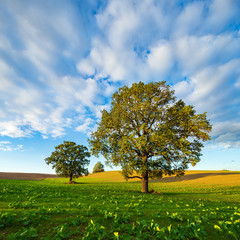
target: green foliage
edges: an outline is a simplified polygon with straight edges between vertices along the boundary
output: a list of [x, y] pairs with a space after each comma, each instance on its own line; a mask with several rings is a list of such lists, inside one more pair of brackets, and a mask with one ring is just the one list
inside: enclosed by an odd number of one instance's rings
[[[161, 183], [150, 183], [162, 194], [139, 194], [140, 184], [136, 183], [90, 183], [71, 185], [61, 184], [58, 179], [41, 181], [0, 180], [0, 207], [1, 211], [0, 218], [0, 239], [39, 239], [48, 240], [53, 239], [57, 240], [64, 239], [130, 239], [147, 239], [164, 239], [168, 240], [201, 239], [222, 240], [229, 239], [240, 239], [240, 186], [230, 186], [226, 187], [206, 185], [207, 186], [195, 185], [182, 186], [182, 183], [173, 184]], [[17, 210], [10, 207], [15, 205], [18, 201]], [[26, 210], [25, 202], [35, 202], [28, 205]]]
[[13, 233], [8, 235], [7, 240], [15, 240], [20, 239], [18, 240], [26, 239], [24, 240], [36, 239], [38, 237], [37, 230], [35, 228], [31, 227], [29, 228], [25, 228], [15, 233]]
[[222, 234], [224, 233], [230, 237], [230, 235], [233, 239], [237, 240], [239, 239], [238, 237], [240, 234], [240, 213], [236, 212], [235, 211], [231, 218], [227, 221], [219, 221], [218, 224], [220, 225], [214, 225], [214, 228], [219, 231], [220, 234]]
[[72, 178], [77, 178], [83, 175], [88, 175], [88, 169], [84, 168], [85, 166], [89, 164], [90, 160], [86, 159], [91, 156], [90, 153], [86, 147], [82, 145], [76, 145], [76, 143], [68, 141], [64, 141], [64, 143], [59, 145], [55, 147], [55, 151], [53, 152], [52, 152], [51, 156], [45, 159], [45, 160], [48, 165], [52, 163], [52, 168], [55, 168], [56, 173], [60, 176], [66, 177], [70, 177], [70, 183], [72, 180]]
[[7, 212], [0, 214], [0, 229], [5, 227], [8, 226], [9, 226], [13, 223], [16, 216], [16, 214], [8, 212]]
[[200, 160], [201, 150], [203, 146], [202, 142], [210, 139], [209, 133], [212, 127], [206, 117], [206, 113], [201, 114], [197, 114], [193, 106], [186, 105], [182, 100], [176, 101], [173, 92], [165, 82], [158, 82], [146, 84], [140, 82], [134, 84], [130, 87], [124, 86], [113, 94], [110, 112], [103, 110], [101, 122], [99, 124], [97, 131], [93, 132], [89, 141], [92, 153], [96, 156], [102, 154], [107, 160], [107, 164], [116, 166], [120, 165], [126, 178], [130, 177], [135, 170], [144, 179], [160, 177], [164, 174], [172, 175], [170, 174], [182, 175], [189, 164], [195, 165]]
[[93, 173], [102, 172], [104, 172], [104, 166], [99, 160], [95, 165], [93, 169]]

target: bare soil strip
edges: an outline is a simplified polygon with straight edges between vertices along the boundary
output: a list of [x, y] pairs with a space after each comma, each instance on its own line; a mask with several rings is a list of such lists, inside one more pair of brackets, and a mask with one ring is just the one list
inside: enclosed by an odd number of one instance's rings
[[24, 180], [39, 180], [49, 178], [57, 178], [57, 175], [55, 174], [47, 174], [31, 173], [20, 173], [4, 172], [0, 172], [0, 179], [7, 179]]

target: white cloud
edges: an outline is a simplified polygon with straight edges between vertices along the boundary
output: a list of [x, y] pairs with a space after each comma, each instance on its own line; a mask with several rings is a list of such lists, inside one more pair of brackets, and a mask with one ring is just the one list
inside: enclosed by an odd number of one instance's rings
[[212, 131], [213, 143], [214, 144], [225, 147], [226, 148], [239, 148], [240, 146], [240, 123], [238, 122], [226, 121], [224, 122], [219, 122], [214, 124], [213, 127]]
[[16, 1], [14, 4], [10, 3], [4, 3], [9, 15], [11, 15], [14, 29], [15, 38], [13, 40], [6, 31], [6, 36], [0, 38], [0, 47], [5, 43], [13, 42], [17, 39], [18, 46], [7, 44], [4, 49], [9, 56], [11, 67], [7, 60], [3, 58], [0, 62], [0, 100], [2, 107], [0, 111], [1, 122], [0, 123], [0, 135], [4, 136], [19, 137], [34, 135], [34, 132], [40, 132], [44, 138], [51, 136], [55, 137], [64, 135], [66, 127], [71, 127], [78, 118], [78, 114], [82, 114], [86, 107], [94, 108], [94, 104], [98, 102], [96, 95], [98, 91], [97, 84], [94, 79], [84, 79], [77, 76], [68, 75], [68, 71], [62, 72], [62, 66], [65, 67], [62, 61], [76, 61], [80, 57], [87, 44], [85, 34], [83, 31], [84, 25], [81, 21], [77, 23], [75, 22], [81, 18], [75, 14], [77, 13], [73, 5], [67, 3], [64, 8], [61, 4], [50, 8], [48, 7], [53, 3], [47, 3], [40, 4], [37, 2], [29, 4], [25, 6]]
[[7, 121], [3, 122], [0, 122], [0, 134], [1, 136], [18, 137], [24, 137], [29, 136], [30, 132], [29, 130], [22, 130], [22, 127], [24, 127], [24, 124], [20, 121]]
[[135, 9], [133, 3], [130, 1], [111, 1], [104, 12], [100, 14], [97, 15], [97, 20], [100, 28], [106, 32], [110, 45], [114, 48], [118, 49], [122, 49], [123, 46], [125, 46], [127, 40], [129, 35], [133, 31], [135, 30], [139, 23], [139, 17], [140, 17], [138, 13]]
[[236, 82], [235, 85], [237, 88], [240, 88], [240, 77], [238, 77]]
[[[88, 73], [94, 73], [96, 70], [96, 79], [103, 78], [110, 76], [112, 81], [117, 81], [122, 80], [124, 79], [126, 74], [125, 69], [126, 69], [123, 63], [123, 59], [120, 57], [125, 58], [117, 51], [115, 51], [111, 48], [105, 44], [97, 40], [96, 40], [88, 58], [83, 60], [78, 63], [78, 69], [82, 74], [86, 74], [91, 75]], [[90, 64], [91, 63], [92, 64], [91, 69], [87, 68], [86, 64]]]
[[80, 100], [83, 105], [85, 106], [92, 107], [94, 103], [97, 99], [96, 100], [96, 96], [98, 92], [98, 87], [97, 82], [93, 79], [89, 78], [85, 80], [83, 80], [82, 79], [81, 84], [78, 89], [75, 90], [75, 95], [76, 99]]
[[111, 106], [110, 104], [105, 104], [107, 105], [99, 105], [95, 106], [94, 112], [97, 119], [101, 119], [102, 115], [101, 111], [104, 110], [105, 110], [109, 111]]
[[240, 73], [239, 69], [240, 65], [240, 59], [233, 60], [225, 64], [218, 66], [209, 67], [205, 68], [193, 75], [191, 79], [192, 83], [194, 86], [194, 90], [189, 97], [190, 101], [196, 102], [199, 100], [204, 99], [211, 97], [214, 93], [219, 92], [219, 94], [223, 91], [221, 95], [220, 95], [222, 98], [227, 97], [225, 96], [229, 94], [227, 87], [228, 89], [228, 85], [231, 91], [231, 84], [229, 84], [229, 80], [232, 80], [232, 77], [234, 77]]
[[[194, 105], [198, 113], [207, 112], [207, 115], [213, 125], [226, 121], [231, 122], [236, 121], [239, 117], [239, 106], [240, 100], [239, 89], [234, 86], [237, 84], [237, 79], [240, 73], [240, 59], [234, 59], [222, 65], [211, 66], [204, 68], [198, 72], [193, 75], [188, 77], [187, 80], [179, 82], [174, 85], [175, 93], [178, 98], [182, 98], [188, 104]], [[222, 130], [227, 134], [229, 130], [226, 128]]]
[[0, 151], [23, 151], [23, 145], [21, 145], [13, 146], [11, 142], [7, 141], [0, 141]]
[[[0, 62], [0, 135], [4, 136], [19, 137], [29, 136], [39, 131], [44, 138], [51, 136], [63, 136], [70, 127], [87, 134], [101, 116], [101, 110], [109, 107], [110, 97], [116, 89], [124, 84], [130, 85], [134, 82], [142, 81], [146, 82], [166, 80], [173, 85], [177, 96], [184, 99], [187, 103], [195, 105], [199, 112], [207, 111], [212, 121], [223, 129], [215, 138], [224, 142], [224, 137], [228, 137], [227, 144], [236, 137], [236, 133], [230, 131], [222, 122], [235, 123], [239, 116], [238, 108], [240, 101], [239, 95], [240, 57], [240, 38], [239, 31], [232, 30], [235, 25], [239, 24], [239, 7], [235, 0], [195, 1], [185, 2], [181, 7], [174, 1], [160, 1], [144, 0], [139, 2], [124, 0], [113, 0], [95, 9], [96, 13], [90, 17], [91, 7], [99, 5], [91, 2], [76, 7], [76, 3], [65, 1], [57, 4], [53, 1], [28, 1], [23, 4], [18, 1], [2, 1], [1, 9], [6, 10], [6, 16], [10, 16], [11, 21], [1, 21], [7, 24], [1, 24], [0, 47], [2, 52]], [[12, 30], [10, 35], [8, 29]]]
[[4, 35], [0, 33], [0, 49], [9, 49], [7, 50], [11, 49], [11, 48], [10, 44], [8, 40]]
[[[4, 74], [10, 74], [12, 72], [12, 68], [1, 59], [0, 60], [0, 71]], [[2, 79], [1, 82], [2, 84]]]
[[211, 35], [205, 35], [200, 37], [194, 36], [189, 36], [181, 37], [176, 40], [176, 51], [177, 59], [180, 63], [182, 68], [185, 69], [185, 73], [191, 74], [207, 66], [214, 64], [221, 64], [227, 62], [233, 58], [239, 56], [240, 48], [240, 38], [234, 34], [222, 34], [217, 36]]
[[[99, 79], [108, 77], [113, 81], [120, 81], [126, 83], [137, 81], [149, 81], [150, 77], [152, 80], [159, 79], [159, 74], [165, 75], [172, 65], [173, 61], [171, 47], [167, 41], [158, 37], [160, 30], [166, 32], [170, 30], [165, 26], [172, 19], [168, 16], [164, 16], [160, 7], [157, 8], [152, 1], [142, 1], [136, 5], [130, 1], [111, 1], [104, 11], [102, 11], [96, 16], [98, 25], [101, 31], [101, 35], [94, 37], [89, 55], [78, 63], [79, 71], [84, 74], [88, 71], [83, 65], [83, 63], [91, 63], [96, 73], [95, 79]], [[152, 54], [147, 54], [150, 49]], [[92, 68], [89, 72], [93, 72]]]
[[94, 122], [94, 120], [90, 118], [87, 118], [85, 119], [83, 124], [76, 127], [76, 131], [82, 132], [88, 134], [91, 130], [91, 126]]
[[209, 13], [209, 18], [207, 19], [207, 23], [211, 29], [215, 30], [219, 30], [226, 26], [231, 20], [235, 19], [235, 17], [239, 15], [239, 9], [240, 9], [238, 1], [232, 0], [224, 1], [226, 0], [213, 0], [209, 8], [210, 14]]
[[174, 88], [176, 96], [179, 98], [187, 98], [188, 95], [192, 92], [193, 88], [191, 84], [189, 82], [185, 81], [181, 81], [177, 83], [176, 83], [173, 88]]
[[95, 71], [94, 68], [89, 60], [85, 59], [81, 61], [80, 61], [77, 66], [77, 70], [78, 69], [80, 73], [85, 74], [89, 76], [94, 75]]
[[204, 6], [203, 2], [194, 2], [189, 4], [188, 4], [179, 15], [176, 20], [176, 25], [175, 23], [173, 34], [175, 37], [180, 36], [182, 36], [190, 34], [190, 35], [195, 32], [201, 26], [204, 19], [203, 18], [203, 14]]
[[165, 41], [162, 41], [155, 46], [151, 48], [150, 49], [150, 54], [148, 55], [148, 59], [147, 61], [149, 65], [151, 70], [155, 71], [156, 73], [161, 75], [165, 73], [170, 69], [173, 64], [172, 50], [170, 45], [169, 43]]
[[0, 141], [0, 145], [9, 144], [11, 143], [8, 141]]

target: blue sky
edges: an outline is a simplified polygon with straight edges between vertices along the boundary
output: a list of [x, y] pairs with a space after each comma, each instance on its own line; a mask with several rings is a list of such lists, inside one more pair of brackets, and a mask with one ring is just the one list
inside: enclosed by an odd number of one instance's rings
[[[212, 139], [205, 145], [201, 162], [193, 169], [221, 169], [240, 170], [240, 14], [240, 0], [185, 1], [165, 0], [158, 1], [150, 0], [75, 1], [65, 0], [40, 1], [20, 0], [1, 0], [0, 5], [0, 171], [54, 173], [50, 166], [46, 165], [44, 159], [50, 155], [56, 145], [68, 140], [87, 146], [87, 139], [100, 120], [102, 108], [109, 109], [111, 96], [119, 87], [141, 81], [146, 82], [166, 80], [173, 88], [177, 97], [194, 106], [199, 113], [207, 112], [213, 126]], [[98, 159], [92, 157], [89, 168], [90, 172]]]

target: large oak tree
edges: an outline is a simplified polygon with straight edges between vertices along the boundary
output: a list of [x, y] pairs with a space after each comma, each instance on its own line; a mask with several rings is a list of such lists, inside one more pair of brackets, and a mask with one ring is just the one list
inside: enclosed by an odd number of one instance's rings
[[[206, 113], [201, 114], [197, 114], [193, 106], [187, 105], [181, 100], [176, 101], [173, 90], [164, 82], [153, 82], [146, 84], [141, 82], [133, 84], [131, 87], [124, 86], [113, 94], [110, 111], [102, 110], [102, 118], [96, 131], [92, 133], [89, 143], [93, 154], [97, 157], [100, 153], [105, 157], [109, 165], [121, 166], [123, 174], [126, 178], [140, 178], [142, 182], [142, 192], [148, 192], [148, 178], [162, 177], [165, 174], [183, 175], [189, 164], [194, 166], [200, 159], [203, 142], [210, 139], [211, 126], [206, 117]], [[136, 171], [137, 175], [133, 176]]]
[[58, 175], [64, 177], [69, 177], [69, 183], [73, 183], [73, 178], [77, 178], [83, 175], [88, 175], [88, 169], [84, 167], [89, 164], [90, 160], [86, 159], [91, 156], [90, 152], [88, 151], [87, 147], [86, 147], [82, 145], [78, 145], [74, 142], [69, 141], [65, 141], [61, 144], [55, 147], [55, 150], [56, 151], [52, 152], [51, 156], [46, 158], [45, 160], [48, 165], [52, 163], [52, 168], [54, 168], [57, 174]]

